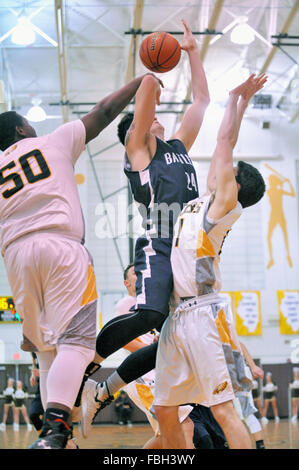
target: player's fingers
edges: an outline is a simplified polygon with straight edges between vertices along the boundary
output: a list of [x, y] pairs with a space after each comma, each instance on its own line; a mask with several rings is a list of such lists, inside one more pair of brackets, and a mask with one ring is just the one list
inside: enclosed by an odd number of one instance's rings
[[181, 20], [185, 28], [186, 32], [191, 32], [191, 31], [188, 25], [184, 19]]

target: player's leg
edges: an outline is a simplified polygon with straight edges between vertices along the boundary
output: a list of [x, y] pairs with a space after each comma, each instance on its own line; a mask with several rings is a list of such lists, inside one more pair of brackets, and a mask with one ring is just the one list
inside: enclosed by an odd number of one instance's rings
[[135, 252], [134, 269], [136, 276], [136, 311], [131, 314], [119, 316], [109, 321], [101, 330], [98, 336], [97, 341], [96, 351], [99, 357], [104, 359], [136, 338], [155, 328], [159, 330], [169, 312], [169, 301], [173, 285], [172, 272], [170, 261], [170, 248], [164, 245], [160, 240], [156, 239], [150, 240], [144, 237], [140, 237], [136, 243]]
[[263, 435], [262, 428], [259, 421], [254, 414], [251, 414], [247, 416], [246, 415], [245, 422], [250, 432], [254, 439], [256, 446], [257, 449], [265, 449], [264, 439]]
[[88, 379], [85, 385], [82, 396], [82, 428], [83, 436], [87, 438], [91, 430], [91, 426], [94, 419], [98, 412], [111, 403], [114, 398], [114, 394], [126, 385], [144, 375], [151, 370], [155, 368], [156, 357], [157, 353], [158, 341], [152, 344], [130, 354], [112, 374], [102, 383], [98, 383], [90, 379]]
[[137, 337], [142, 335], [155, 328], [160, 328], [166, 316], [160, 312], [148, 309], [140, 309], [130, 314], [122, 315], [109, 321], [101, 330], [97, 336], [96, 351], [99, 357], [103, 360], [107, 358], [107, 357], [121, 348]]
[[192, 420], [188, 417], [186, 417], [184, 421], [181, 424], [182, 430], [185, 438], [186, 448], [187, 449], [194, 449], [193, 439], [194, 431], [194, 425]]
[[163, 449], [186, 449], [186, 441], [184, 433], [181, 425], [179, 421], [178, 412], [178, 406], [165, 406], [155, 405], [155, 412], [158, 419], [162, 438]]
[[[53, 240], [48, 239], [38, 252], [39, 258], [39, 268], [43, 282], [43, 291], [45, 316], [43, 327], [49, 333], [43, 337], [56, 347], [57, 355], [44, 366], [43, 360], [47, 355], [47, 351], [38, 353], [38, 358], [41, 363], [41, 394], [45, 410], [44, 417], [44, 424], [39, 438], [30, 448], [65, 448], [67, 441], [72, 436], [71, 417], [71, 412], [78, 394], [84, 373], [94, 357], [96, 334], [96, 310], [97, 298], [94, 275], [89, 256], [83, 246], [78, 243], [67, 240], [57, 239]], [[43, 374], [47, 377], [45, 388], [43, 384]], [[45, 349], [50, 346], [45, 342]]]
[[252, 449], [251, 439], [245, 426], [240, 419], [233, 405], [232, 401], [228, 401], [217, 405], [211, 406], [211, 410], [216, 420], [219, 424], [223, 431], [227, 440], [229, 448], [232, 449]]
[[29, 418], [30, 420], [37, 432], [41, 431], [43, 422], [42, 417], [44, 413], [44, 410], [42, 404], [41, 399], [39, 394], [36, 394], [36, 395], [31, 403], [29, 410]]

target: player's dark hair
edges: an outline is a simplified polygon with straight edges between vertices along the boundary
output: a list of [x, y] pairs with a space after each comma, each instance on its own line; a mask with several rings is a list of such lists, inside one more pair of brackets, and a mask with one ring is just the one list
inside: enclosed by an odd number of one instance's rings
[[134, 116], [134, 114], [130, 112], [130, 113], [125, 114], [123, 118], [121, 120], [118, 125], [118, 137], [120, 141], [124, 146], [125, 144], [125, 140], [126, 134], [133, 120]]
[[241, 204], [243, 208], [251, 206], [258, 202], [263, 196], [266, 188], [264, 180], [261, 174], [256, 168], [249, 164], [240, 160], [238, 163], [238, 172], [236, 176], [236, 181], [240, 184], [240, 188], [238, 194], [238, 200]]
[[12, 145], [15, 141], [15, 134], [17, 126], [23, 126], [24, 122], [22, 116], [16, 113], [16, 111], [8, 111], [0, 114], [0, 149], [3, 151]]
[[127, 274], [131, 267], [132, 268], [134, 265], [134, 263], [132, 263], [128, 265], [125, 269], [123, 275], [125, 281], [127, 278]]

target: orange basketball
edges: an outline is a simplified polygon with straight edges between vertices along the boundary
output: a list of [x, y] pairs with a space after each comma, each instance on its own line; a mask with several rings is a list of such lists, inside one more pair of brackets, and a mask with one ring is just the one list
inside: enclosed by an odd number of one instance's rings
[[140, 58], [145, 67], [147, 67], [150, 71], [160, 73], [168, 72], [178, 64], [181, 54], [181, 48], [179, 43], [175, 37], [168, 33], [164, 32], [154, 32], [147, 36], [142, 42], [139, 49]]

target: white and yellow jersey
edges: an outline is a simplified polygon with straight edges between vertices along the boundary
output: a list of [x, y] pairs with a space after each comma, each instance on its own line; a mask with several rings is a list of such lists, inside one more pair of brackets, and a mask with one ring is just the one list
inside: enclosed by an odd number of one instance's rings
[[82, 243], [84, 236], [84, 223], [74, 171], [76, 161], [84, 149], [86, 136], [85, 127], [81, 120], [75, 120], [59, 127], [53, 132], [42, 137], [26, 138], [15, 143], [0, 155], [0, 241], [2, 253], [9, 244], [18, 238], [30, 233], [39, 231], [60, 233]]
[[242, 205], [238, 202], [233, 210], [217, 221], [210, 218], [207, 214], [211, 202], [212, 194], [191, 200], [185, 207], [181, 213], [176, 223], [175, 228], [171, 256], [171, 260], [174, 282], [174, 291], [176, 304], [183, 298], [198, 296], [219, 292], [221, 288], [221, 279], [219, 267], [219, 262], [222, 245], [226, 236], [230, 230], [233, 224], [240, 216], [242, 212]]

